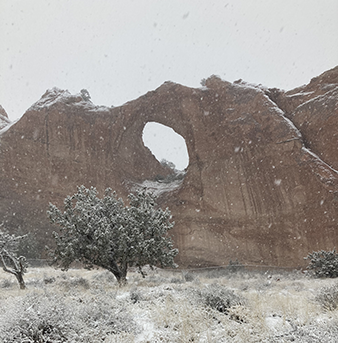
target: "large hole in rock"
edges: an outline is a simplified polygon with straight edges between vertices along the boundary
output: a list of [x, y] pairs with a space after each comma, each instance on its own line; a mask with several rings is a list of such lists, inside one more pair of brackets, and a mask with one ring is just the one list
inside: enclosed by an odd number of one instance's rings
[[143, 129], [142, 137], [144, 145], [149, 148], [149, 149], [158, 161], [168, 170], [164, 175], [156, 175], [152, 180], [145, 180], [141, 183], [135, 183], [133, 186], [133, 190], [140, 189], [146, 189], [151, 192], [156, 196], [160, 196], [162, 194], [175, 191], [179, 189], [183, 183], [184, 178], [186, 174], [186, 169], [189, 163], [189, 159], [187, 147], [184, 138], [169, 127], [155, 122], [148, 122]]
[[163, 160], [169, 162], [169, 165], [177, 170], [181, 171], [188, 167], [189, 161], [189, 157], [187, 148], [185, 140], [182, 136], [178, 134], [171, 128], [167, 126], [160, 124], [156, 122], [148, 122], [145, 126], [143, 132], [142, 138], [145, 146], [147, 146], [159, 162], [163, 163]]

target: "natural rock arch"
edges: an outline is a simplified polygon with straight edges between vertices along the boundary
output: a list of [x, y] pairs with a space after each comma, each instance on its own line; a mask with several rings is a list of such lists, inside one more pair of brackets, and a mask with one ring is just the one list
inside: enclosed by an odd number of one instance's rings
[[[29, 109], [21, 119], [1, 134], [0, 155], [0, 213], [8, 228], [37, 232], [38, 237], [46, 237], [45, 232], [51, 231], [45, 213], [49, 201], [60, 206], [66, 195], [74, 193], [77, 185], [96, 186], [101, 193], [106, 186], [115, 189], [119, 196], [126, 196], [134, 185], [166, 172], [143, 143], [142, 132], [146, 122], [154, 121], [172, 128], [185, 139], [189, 156], [189, 165], [181, 187], [161, 195], [160, 202], [171, 209], [176, 224], [173, 231], [175, 244], [180, 250], [177, 262], [182, 266], [227, 265], [230, 259], [237, 259], [242, 263], [293, 267], [304, 264], [303, 257], [313, 250], [331, 249], [338, 244], [337, 216], [338, 172], [331, 167], [336, 161], [337, 138], [325, 125], [335, 128], [338, 124], [337, 107], [333, 107], [328, 121], [321, 117], [321, 102], [330, 97], [334, 105], [337, 85], [333, 84], [338, 72], [337, 68], [324, 74], [307, 86], [290, 93], [277, 92], [239, 82], [231, 84], [215, 77], [209, 78], [202, 89], [194, 89], [171, 83], [165, 83], [156, 90], [120, 107], [112, 108], [99, 107], [83, 101], [80, 95], [70, 95], [67, 91], [51, 90]], [[318, 141], [314, 147], [317, 152], [332, 146], [332, 152], [326, 154], [325, 163], [304, 146], [301, 129], [303, 121], [310, 121], [315, 117], [320, 117], [325, 137], [333, 142], [330, 146], [320, 144], [320, 136], [316, 137]], [[301, 103], [309, 103], [311, 99], [311, 111]], [[312, 133], [306, 130], [307, 139]], [[295, 116], [297, 128], [292, 122]], [[329, 82], [330, 90], [325, 90]]]
[[158, 161], [165, 160], [174, 164], [177, 170], [183, 170], [187, 168], [189, 164], [189, 157], [185, 140], [182, 136], [177, 133], [171, 128], [165, 125], [154, 122], [147, 122], [144, 127], [142, 137], [144, 144], [151, 151]]

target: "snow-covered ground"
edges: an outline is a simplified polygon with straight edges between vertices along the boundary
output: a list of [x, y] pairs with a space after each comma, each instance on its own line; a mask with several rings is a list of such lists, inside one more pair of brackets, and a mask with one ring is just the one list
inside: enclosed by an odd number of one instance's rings
[[168, 271], [160, 270], [150, 271], [144, 280], [137, 272], [130, 272], [127, 286], [120, 288], [111, 274], [103, 270], [90, 271], [75, 269], [65, 272], [47, 268], [30, 268], [25, 277], [28, 290], [20, 291], [15, 279], [12, 275], [0, 271], [0, 342], [182, 342], [338, 342], [338, 282], [333, 279], [312, 279], [300, 273], [263, 273], [243, 271], [235, 273], [210, 269], [202, 271]]

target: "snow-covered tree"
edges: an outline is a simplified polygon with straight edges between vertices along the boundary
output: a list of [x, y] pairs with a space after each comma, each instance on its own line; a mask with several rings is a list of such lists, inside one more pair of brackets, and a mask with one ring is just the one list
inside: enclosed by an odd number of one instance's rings
[[176, 167], [174, 163], [166, 160], [167, 159], [161, 159], [161, 161], [160, 162], [163, 167], [168, 168], [171, 170], [176, 171]]
[[144, 277], [145, 275], [141, 268], [146, 265], [165, 267], [175, 267], [174, 258], [179, 251], [173, 248], [173, 243], [166, 233], [175, 225], [170, 220], [172, 215], [168, 209], [163, 210], [156, 205], [155, 198], [152, 194], [146, 192], [145, 190], [129, 195], [129, 206], [125, 206], [122, 199], [118, 199], [115, 192], [110, 189], [106, 189], [104, 198], [99, 198], [97, 190], [93, 187], [88, 189], [81, 185], [73, 196], [68, 196], [64, 201], [64, 212], [60, 211], [57, 207], [51, 204], [48, 213], [52, 223], [58, 224], [61, 233], [53, 232], [56, 243], [56, 249], [50, 252], [54, 263], [66, 271], [73, 261], [80, 261], [89, 269], [96, 265], [112, 272], [120, 284], [125, 284], [128, 267], [136, 266]]
[[83, 89], [79, 92], [81, 93], [81, 97], [82, 97], [84, 101], [90, 101], [91, 97], [88, 91], [89, 90]]
[[315, 276], [320, 277], [325, 277], [334, 278], [338, 277], [338, 254], [334, 248], [333, 250], [329, 251], [322, 250], [313, 252], [308, 254], [308, 256], [304, 258], [310, 261], [307, 267], [308, 270], [314, 272]]
[[0, 230], [0, 262], [3, 266], [3, 270], [15, 276], [20, 286], [20, 289], [24, 289], [26, 288], [23, 276], [27, 269], [27, 265], [26, 258], [22, 256], [17, 256], [18, 247], [19, 245], [19, 241], [26, 236], [18, 236], [12, 235], [5, 231]]

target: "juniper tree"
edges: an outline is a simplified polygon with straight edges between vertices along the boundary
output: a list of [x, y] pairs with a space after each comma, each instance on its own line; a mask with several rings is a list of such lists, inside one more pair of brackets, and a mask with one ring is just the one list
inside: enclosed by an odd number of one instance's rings
[[329, 251], [322, 250], [313, 252], [308, 254], [308, 256], [304, 258], [310, 261], [307, 269], [313, 271], [315, 276], [319, 277], [323, 277], [334, 278], [338, 277], [338, 254], [334, 248], [333, 250]]
[[27, 270], [27, 265], [26, 258], [22, 256], [17, 257], [17, 253], [20, 240], [27, 236], [26, 235], [22, 236], [15, 236], [13, 233], [12, 235], [5, 231], [0, 230], [0, 262], [3, 266], [3, 270], [15, 276], [20, 286], [20, 289], [26, 289], [25, 283], [23, 277], [24, 274]]
[[103, 268], [113, 273], [120, 285], [125, 283], [128, 267], [136, 266], [143, 276], [146, 276], [141, 267], [146, 266], [175, 267], [174, 258], [179, 251], [173, 248], [173, 243], [167, 233], [175, 225], [171, 220], [171, 214], [168, 209], [163, 210], [156, 205], [155, 197], [143, 190], [134, 194], [129, 194], [129, 206], [125, 206], [122, 200], [117, 198], [116, 193], [110, 189], [106, 190], [103, 199], [99, 198], [97, 190], [93, 187], [88, 189], [81, 185], [73, 196], [68, 196], [64, 201], [64, 211], [59, 210], [55, 205], [51, 204], [48, 212], [51, 222], [59, 226], [59, 232], [53, 232], [56, 244], [55, 250], [50, 252], [54, 263], [66, 271], [72, 262], [79, 261], [89, 270], [95, 265]]
[[83, 89], [81, 91], [80, 90], [81, 96], [83, 100], [88, 102], [89, 100], [90, 102], [91, 97], [88, 91], [89, 90]]

